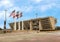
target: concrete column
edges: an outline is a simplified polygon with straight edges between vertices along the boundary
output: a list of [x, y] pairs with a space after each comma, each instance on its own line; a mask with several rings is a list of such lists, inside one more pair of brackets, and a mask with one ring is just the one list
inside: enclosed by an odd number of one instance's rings
[[42, 27], [40, 19], [39, 22], [39, 31], [42, 30]]
[[22, 20], [22, 30], [24, 30], [24, 22]]
[[20, 20], [18, 23], [18, 30], [20, 30]]
[[30, 29], [31, 31], [33, 27], [32, 26], [32, 21], [30, 21]]
[[50, 18], [50, 24], [52, 28], [50, 29], [55, 30], [55, 23], [54, 18], [50, 17], [49, 20]]

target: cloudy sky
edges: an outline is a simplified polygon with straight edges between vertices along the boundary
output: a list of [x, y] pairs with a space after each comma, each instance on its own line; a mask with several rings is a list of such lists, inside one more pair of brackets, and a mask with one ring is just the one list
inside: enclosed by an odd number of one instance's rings
[[4, 19], [5, 10], [7, 10], [6, 14], [7, 16], [6, 15], [7, 21], [7, 28], [9, 28], [9, 25], [8, 24], [15, 21], [14, 20], [12, 17], [9, 17], [10, 13], [14, 10], [18, 11], [23, 12], [23, 17], [22, 17], [18, 19], [15, 20], [17, 21], [28, 20], [29, 19], [36, 18], [36, 12], [38, 15], [37, 16], [38, 18], [41, 17], [54, 16], [52, 17], [57, 18], [57, 22], [56, 26], [60, 26], [60, 21], [59, 23], [60, 19], [60, 0], [0, 0], [0, 27], [4, 28], [3, 27]]

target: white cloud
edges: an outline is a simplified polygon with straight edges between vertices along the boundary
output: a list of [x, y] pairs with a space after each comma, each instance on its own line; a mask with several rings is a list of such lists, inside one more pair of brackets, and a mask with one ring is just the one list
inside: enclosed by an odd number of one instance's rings
[[[40, 11], [44, 12], [55, 7], [57, 8], [60, 8], [60, 3], [57, 2], [60, 2], [60, 0], [32, 0], [33, 2], [38, 3], [38, 5], [36, 5], [35, 9], [41, 10]], [[40, 2], [42, 2], [40, 3]], [[40, 5], [39, 5], [40, 4]], [[36, 8], [37, 7], [37, 8]]]
[[5, 15], [4, 11], [0, 11], [0, 19], [4, 19], [4, 13]]
[[11, 8], [8, 10], [13, 11], [15, 9], [17, 11], [25, 12], [29, 12], [32, 11], [33, 7], [34, 6], [25, 6], [17, 7], [19, 6], [15, 6]]
[[[31, 12], [33, 8], [33, 6], [23, 6], [21, 9], [22, 11], [27, 12]], [[24, 7], [24, 8], [23, 9], [23, 7]]]
[[47, 11], [45, 10], [49, 9], [53, 7], [50, 5], [44, 5], [42, 6], [41, 6], [40, 10], [43, 11]]
[[1, 0], [0, 3], [0, 7], [2, 7], [2, 6], [6, 8], [12, 7], [13, 5], [13, 3], [9, 0]]
[[43, 12], [56, 6], [56, 4], [54, 3], [49, 3], [51, 4], [47, 4], [39, 6], [38, 5], [38, 9], [41, 9], [39, 10]]
[[30, 0], [35, 3], [39, 3], [43, 0]]

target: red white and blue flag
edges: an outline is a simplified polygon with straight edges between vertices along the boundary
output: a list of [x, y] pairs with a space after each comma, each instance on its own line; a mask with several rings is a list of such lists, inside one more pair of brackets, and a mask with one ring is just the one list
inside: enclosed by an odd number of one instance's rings
[[22, 11], [21, 13], [17, 12], [16, 16], [17, 18], [22, 17]]
[[10, 15], [9, 17], [13, 16], [12, 17], [14, 18], [17, 17], [17, 19], [21, 17], [22, 17], [22, 12], [18, 13], [20, 12], [18, 10], [15, 14], [15, 10], [13, 10]]
[[11, 17], [15, 18], [15, 10], [13, 10], [10, 15], [9, 17], [13, 16]]

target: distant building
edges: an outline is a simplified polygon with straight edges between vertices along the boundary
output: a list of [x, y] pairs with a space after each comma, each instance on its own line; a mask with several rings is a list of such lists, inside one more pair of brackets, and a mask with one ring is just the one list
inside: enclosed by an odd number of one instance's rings
[[[20, 30], [55, 30], [55, 25], [57, 21], [55, 18], [51, 17], [47, 17], [43, 18], [39, 18], [28, 20], [22, 22], [22, 20], [20, 23]], [[14, 27], [14, 23], [10, 23], [9, 25], [10, 25], [12, 30], [14, 30], [15, 28]], [[17, 31], [19, 29], [19, 25], [18, 24], [19, 22], [16, 22], [16, 29]]]

